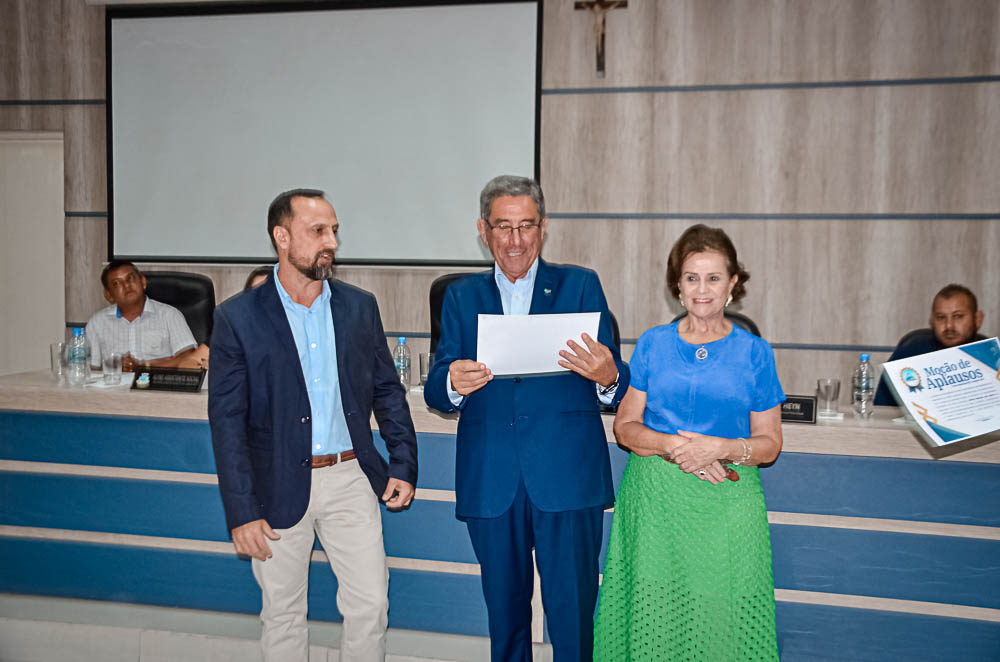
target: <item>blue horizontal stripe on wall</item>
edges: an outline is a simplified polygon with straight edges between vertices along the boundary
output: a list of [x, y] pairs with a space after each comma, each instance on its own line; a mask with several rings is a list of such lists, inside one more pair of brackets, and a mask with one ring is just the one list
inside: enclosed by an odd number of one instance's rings
[[394, 569], [390, 571], [389, 606], [389, 623], [390, 627], [478, 636], [489, 636], [485, 603], [483, 598], [480, 577], [468, 575], [446, 575], [409, 570]]
[[[260, 592], [253, 578], [250, 563], [228, 555], [38, 540], [0, 538], [0, 592], [115, 601], [242, 613], [259, 613]], [[393, 569], [390, 573], [389, 627], [480, 636], [488, 634], [485, 610], [478, 577]], [[323, 621], [341, 621], [335, 604], [336, 580], [327, 563], [312, 563], [310, 567], [309, 618]]]
[[[0, 459], [205, 473], [216, 473], [208, 422], [184, 420], [0, 410]], [[454, 435], [418, 433], [419, 486], [437, 489], [454, 489]], [[377, 447], [384, 457], [388, 457], [384, 442], [376, 431], [374, 437]]]
[[[0, 472], [0, 524], [21, 526], [103, 532], [225, 542], [229, 539], [218, 489], [213, 485], [7, 472]], [[410, 558], [469, 563], [476, 562], [464, 524], [454, 518], [454, 504], [449, 502], [415, 501], [410, 509], [395, 514], [381, 508], [386, 550], [389, 555]], [[317, 539], [315, 549], [322, 549]]]
[[1000, 526], [1000, 465], [995, 464], [797, 453], [785, 453], [770, 467], [761, 470], [762, 485], [769, 510], [790, 512], [925, 521], [969, 525]]
[[1000, 609], [1000, 541], [995, 541], [939, 536], [772, 524], [771, 530], [774, 577], [776, 588], [847, 594], [962, 605]]
[[[1000, 527], [1000, 465], [995, 464], [785, 452], [773, 466], [761, 468], [761, 479], [768, 509], [772, 511], [874, 518], [896, 519]], [[609, 443], [613, 479], [617, 492], [629, 454]]]
[[1000, 81], [1000, 76], [983, 75], [982, 76], [948, 77], [926, 77], [903, 79], [869, 79], [834, 81], [819, 81], [756, 83], [680, 85], [559, 88], [546, 88], [541, 90], [542, 95], [630, 94], [635, 93], [677, 93], [731, 91], [819, 89], [916, 86], [995, 83]]
[[205, 473], [216, 473], [208, 422], [198, 421], [71, 414], [0, 411], [0, 459], [49, 462]]
[[0, 566], [0, 586], [4, 592], [126, 602], [244, 613], [260, 613], [260, 592], [253, 577], [250, 563], [228, 555], [28, 539], [0, 538], [0, 553], [5, 561]]
[[[418, 487], [431, 489], [454, 490], [455, 482], [455, 435], [451, 434], [425, 433], [417, 433], [418, 449]], [[388, 453], [384, 441], [376, 430], [373, 435], [376, 447], [383, 456], [388, 458]]]
[[213, 485], [5, 472], [0, 472], [0, 524], [78, 530], [218, 541], [229, 541], [218, 488]]
[[455, 504], [451, 502], [413, 501], [409, 510], [398, 513], [391, 513], [382, 508], [383, 529], [386, 552], [390, 556], [454, 562], [477, 563], [465, 524], [455, 518]]
[[1000, 624], [953, 618], [793, 603], [777, 602], [776, 619], [781, 662], [825, 662], [849, 660], [864, 660], [874, 662], [942, 662], [980, 662], [1000, 660]]
[[[950, 537], [771, 524], [773, 570], [776, 588], [933, 602], [995, 608], [1000, 608], [1000, 542]], [[611, 513], [605, 513], [602, 547], [599, 562], [603, 572], [613, 517]]]

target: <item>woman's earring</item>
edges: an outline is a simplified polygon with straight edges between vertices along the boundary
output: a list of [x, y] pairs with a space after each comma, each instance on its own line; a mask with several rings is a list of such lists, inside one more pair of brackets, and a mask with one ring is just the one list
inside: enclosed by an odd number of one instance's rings
[[725, 306], [725, 307], [729, 308], [727, 307], [732, 303], [733, 299], [733, 297], [731, 293], [730, 293], [727, 299]]
[[682, 308], [686, 309], [686, 306], [684, 302], [683, 297], [679, 295], [678, 298], [679, 302], [682, 307]]

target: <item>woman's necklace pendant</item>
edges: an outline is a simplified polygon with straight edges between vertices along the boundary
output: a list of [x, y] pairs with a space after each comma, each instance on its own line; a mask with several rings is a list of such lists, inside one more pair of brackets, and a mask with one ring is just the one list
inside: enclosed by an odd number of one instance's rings
[[699, 360], [705, 360], [708, 356], [708, 350], [704, 347], [699, 347], [695, 353], [695, 357]]

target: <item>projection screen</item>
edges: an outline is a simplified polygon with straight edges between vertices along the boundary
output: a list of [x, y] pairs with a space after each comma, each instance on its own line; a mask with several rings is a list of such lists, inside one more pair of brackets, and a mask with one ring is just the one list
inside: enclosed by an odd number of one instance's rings
[[324, 189], [341, 222], [339, 263], [454, 264], [488, 259], [476, 233], [478, 192], [495, 174], [537, 175], [538, 33], [536, 1], [503, 3], [293, 11], [245, 6], [246, 13], [156, 11], [119, 8], [108, 11], [109, 251], [112, 256], [144, 260], [252, 262], [274, 259], [265, 224], [268, 203], [281, 191], [299, 187]]

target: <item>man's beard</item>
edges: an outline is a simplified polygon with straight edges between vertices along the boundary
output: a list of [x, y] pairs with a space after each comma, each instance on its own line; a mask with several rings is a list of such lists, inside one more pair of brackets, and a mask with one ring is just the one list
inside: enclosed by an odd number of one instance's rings
[[[334, 277], [333, 251], [322, 251], [316, 254], [311, 264], [290, 255], [290, 263], [305, 276], [310, 279], [315, 281], [326, 280]], [[319, 265], [319, 260], [326, 255], [330, 255], [330, 264]]]

